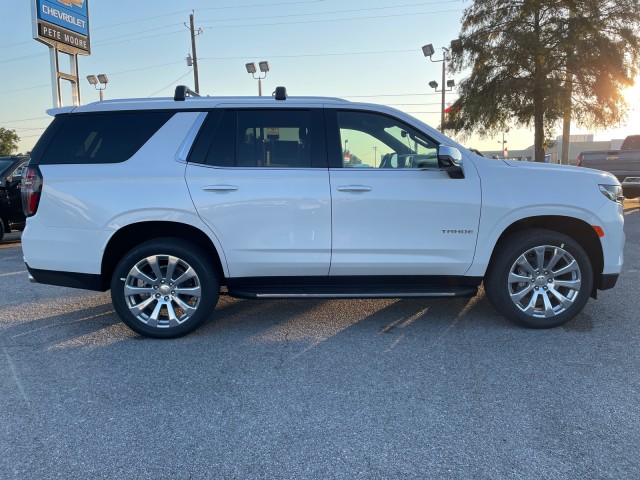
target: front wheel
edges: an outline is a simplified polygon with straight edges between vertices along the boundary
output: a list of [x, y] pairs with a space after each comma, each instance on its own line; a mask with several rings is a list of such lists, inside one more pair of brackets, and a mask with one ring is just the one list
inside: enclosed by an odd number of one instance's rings
[[577, 315], [584, 307], [589, 298], [593, 285], [593, 269], [589, 258], [584, 249], [573, 239], [558, 232], [540, 229], [533, 229], [516, 233], [502, 240], [497, 246], [484, 282], [486, 295], [498, 311], [511, 320], [521, 325], [532, 328], [549, 328], [564, 324]]
[[199, 327], [213, 313], [219, 296], [219, 281], [206, 253], [193, 243], [179, 239], [165, 238], [146, 242], [134, 248], [123, 257], [116, 267], [111, 282], [111, 294], [114, 307], [122, 321], [133, 330], [143, 335], [155, 338], [176, 338], [190, 333]]

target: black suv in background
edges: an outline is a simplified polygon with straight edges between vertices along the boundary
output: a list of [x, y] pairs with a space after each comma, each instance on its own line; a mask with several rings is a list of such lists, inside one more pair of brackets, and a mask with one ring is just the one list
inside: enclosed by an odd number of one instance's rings
[[0, 241], [2, 241], [4, 234], [23, 229], [25, 225], [25, 217], [22, 206], [21, 193], [20, 189], [23, 169], [27, 165], [28, 157], [24, 156], [0, 156]]

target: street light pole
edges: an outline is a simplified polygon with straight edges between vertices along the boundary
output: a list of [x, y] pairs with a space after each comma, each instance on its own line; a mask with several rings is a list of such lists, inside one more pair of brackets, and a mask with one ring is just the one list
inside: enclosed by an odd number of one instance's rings
[[261, 80], [266, 78], [267, 74], [270, 70], [268, 61], [263, 61], [259, 62], [259, 71], [265, 74], [261, 77], [260, 75], [256, 76], [257, 69], [255, 63], [252, 62], [245, 65], [247, 72], [251, 74], [253, 78], [258, 80], [259, 96], [262, 96], [262, 89]]
[[441, 128], [444, 133], [445, 115], [445, 75], [446, 53], [449, 51], [443, 47], [442, 72], [442, 77], [441, 108]]
[[[109, 81], [107, 74], [100, 74], [98, 75], [89, 75], [86, 77], [89, 83], [95, 87], [99, 92], [99, 100], [102, 102], [104, 99], [103, 94], [103, 90], [106, 89], [107, 84]], [[100, 87], [97, 87], [99, 83]]]
[[[434, 48], [432, 44], [422, 46], [424, 56], [429, 58], [433, 63], [442, 62], [442, 79], [441, 90], [438, 90], [438, 83], [434, 81], [429, 82], [429, 85], [437, 92], [441, 92], [441, 123], [440, 128], [444, 133], [445, 117], [445, 91], [451, 91], [455, 85], [454, 79], [446, 81], [446, 62], [451, 49], [445, 47], [441, 47], [443, 52], [443, 58], [440, 60], [435, 60], [431, 57], [435, 52]], [[445, 88], [445, 84], [448, 88]]]

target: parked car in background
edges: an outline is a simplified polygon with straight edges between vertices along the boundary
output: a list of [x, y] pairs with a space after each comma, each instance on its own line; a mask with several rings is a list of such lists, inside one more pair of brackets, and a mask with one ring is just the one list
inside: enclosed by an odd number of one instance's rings
[[579, 166], [601, 170], [611, 173], [619, 179], [622, 185], [625, 198], [635, 198], [640, 196], [640, 135], [632, 135], [625, 138], [620, 150], [599, 151], [587, 151], [579, 153], [577, 166]]
[[28, 161], [28, 157], [24, 156], [2, 156], [0, 159], [0, 242], [3, 238], [5, 233], [23, 230], [25, 223], [25, 216], [23, 211], [20, 190], [23, 170]]

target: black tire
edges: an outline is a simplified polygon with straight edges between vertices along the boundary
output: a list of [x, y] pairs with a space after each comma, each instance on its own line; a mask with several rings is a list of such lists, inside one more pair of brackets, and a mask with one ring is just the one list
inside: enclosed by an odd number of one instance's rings
[[518, 232], [505, 238], [497, 245], [484, 281], [485, 292], [489, 300], [500, 313], [517, 324], [531, 328], [549, 328], [561, 325], [572, 319], [583, 309], [591, 294], [593, 283], [593, 269], [589, 258], [584, 249], [574, 240], [566, 235], [554, 231], [542, 229], [532, 229]]
[[113, 274], [111, 282], [111, 294], [114, 307], [121, 320], [135, 332], [153, 338], [177, 338], [191, 333], [212, 315], [218, 300], [220, 287], [216, 272], [208, 255], [200, 248], [191, 242], [175, 238], [161, 238], [143, 243], [129, 251], [119, 262]]

